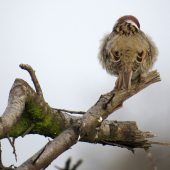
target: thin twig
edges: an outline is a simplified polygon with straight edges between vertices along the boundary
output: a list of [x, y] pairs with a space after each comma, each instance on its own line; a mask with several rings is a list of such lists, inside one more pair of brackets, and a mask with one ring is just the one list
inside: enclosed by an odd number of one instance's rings
[[161, 142], [153, 141], [147, 141], [151, 144], [158, 144], [163, 145], [170, 146], [170, 143]]
[[26, 64], [21, 64], [19, 65], [20, 67], [21, 68], [28, 71], [31, 77], [36, 90], [38, 96], [42, 99], [43, 99], [44, 102], [44, 100], [43, 93], [40, 85], [36, 76], [35, 72], [30, 65]]
[[36, 124], [31, 124], [31, 125], [21, 136], [23, 137], [31, 131], [35, 125]]
[[13, 148], [13, 153], [15, 156], [16, 162], [17, 160], [17, 156], [15, 147], [14, 142], [15, 142], [15, 138], [14, 137], [12, 142], [11, 140], [8, 134], [7, 133], [7, 137], [10, 143]]
[[146, 137], [147, 138], [151, 138], [156, 137], [158, 136], [154, 134], [150, 134], [151, 132], [151, 131], [146, 131], [148, 132], [142, 132], [145, 133]]
[[[5, 167], [2, 162], [2, 154], [1, 145], [1, 141], [0, 144], [0, 169], [5, 170], [14, 170], [16, 167], [13, 165], [9, 166], [10, 167]], [[13, 166], [15, 167], [13, 168], [12, 169]]]
[[87, 112], [81, 111], [74, 111], [62, 109], [52, 108], [53, 109], [59, 111], [67, 112], [73, 114], [85, 114]]

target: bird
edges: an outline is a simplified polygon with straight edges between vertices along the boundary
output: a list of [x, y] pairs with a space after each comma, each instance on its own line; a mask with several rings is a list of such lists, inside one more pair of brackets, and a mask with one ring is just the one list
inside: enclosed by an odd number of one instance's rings
[[110, 74], [118, 77], [115, 83], [114, 89], [120, 90], [125, 89], [131, 89], [131, 81], [138, 78], [146, 77], [149, 72], [153, 66], [157, 59], [158, 54], [158, 50], [155, 44], [149, 35], [146, 35], [140, 28], [140, 24], [138, 20], [135, 16], [130, 15], [126, 15], [119, 18], [114, 25], [111, 33], [106, 33], [102, 39], [101, 38], [101, 43], [99, 49], [98, 57], [99, 61], [104, 69]]

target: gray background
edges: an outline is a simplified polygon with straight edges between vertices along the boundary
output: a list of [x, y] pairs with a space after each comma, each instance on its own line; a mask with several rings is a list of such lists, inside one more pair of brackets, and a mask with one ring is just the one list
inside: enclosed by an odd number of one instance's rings
[[[109, 75], [102, 68], [97, 59], [99, 41], [105, 33], [112, 31], [113, 26], [118, 18], [124, 15], [130, 14], [136, 16], [139, 20], [143, 31], [151, 36], [155, 42], [159, 50], [159, 57], [154, 67], [160, 72], [162, 81], [151, 86], [124, 102], [124, 107], [110, 115], [108, 119], [124, 121], [129, 120], [136, 121], [140, 130], [146, 131], [150, 130], [159, 137], [150, 140], [166, 142], [170, 142], [169, 127], [169, 110], [170, 92], [169, 88], [170, 82], [169, 54], [170, 24], [170, 1], [163, 0], [161, 1], [157, 0], [153, 1], [149, 0], [121, 0], [117, 1], [111, 0], [80, 0], [64, 1], [50, 0], [0, 0], [0, 55], [1, 61], [0, 74], [1, 86], [0, 95], [1, 105], [0, 110], [2, 115], [7, 105], [8, 95], [15, 78], [21, 78], [26, 81], [33, 87], [31, 79], [27, 72], [19, 68], [19, 63], [30, 64], [35, 70], [43, 91], [46, 102], [52, 107], [76, 110], [86, 111], [97, 101], [101, 94], [107, 93], [113, 89], [116, 78]], [[67, 151], [60, 156], [46, 169], [54, 170], [54, 164], [63, 167], [67, 158], [72, 155], [74, 164], [80, 157], [85, 161], [79, 169], [84, 170], [105, 170], [134, 170], [144, 170], [149, 163], [149, 160], [145, 151], [141, 149], [136, 149], [135, 155], [126, 149], [115, 147], [90, 144], [80, 142]], [[7, 140], [2, 140], [3, 159], [3, 163], [7, 166], [12, 164], [19, 165], [31, 156], [41, 148], [48, 142], [48, 138], [38, 135], [28, 135], [23, 138], [20, 137], [16, 139], [16, 149], [18, 157], [18, 161], [16, 164], [11, 146]], [[170, 147], [166, 146], [153, 145], [150, 151], [155, 159], [170, 154]], [[158, 169], [169, 169], [170, 165], [169, 158], [165, 158], [157, 164]]]

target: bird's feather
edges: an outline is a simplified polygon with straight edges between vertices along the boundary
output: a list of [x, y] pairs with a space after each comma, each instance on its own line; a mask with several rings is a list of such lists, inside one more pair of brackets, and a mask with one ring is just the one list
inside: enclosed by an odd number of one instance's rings
[[103, 67], [109, 74], [113, 75], [118, 76], [117, 80], [115, 84], [115, 89], [129, 89], [131, 86], [131, 80], [135, 79], [140, 76], [146, 76], [150, 69], [151, 69], [157, 58], [158, 52], [157, 48], [151, 38], [142, 32], [139, 28], [140, 24], [138, 27], [128, 22], [118, 22], [114, 27], [112, 32], [109, 34], [105, 35], [103, 39], [101, 40], [102, 42], [100, 48], [99, 55], [98, 53], [98, 58]]

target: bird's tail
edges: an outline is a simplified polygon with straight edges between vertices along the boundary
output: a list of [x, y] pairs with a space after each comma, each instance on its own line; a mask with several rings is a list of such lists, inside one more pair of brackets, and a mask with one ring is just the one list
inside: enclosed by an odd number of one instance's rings
[[114, 89], [122, 90], [123, 89], [130, 89], [131, 88], [131, 84], [132, 72], [133, 74], [132, 70], [129, 72], [119, 72], [119, 75], [117, 79], [115, 84], [115, 88]]

